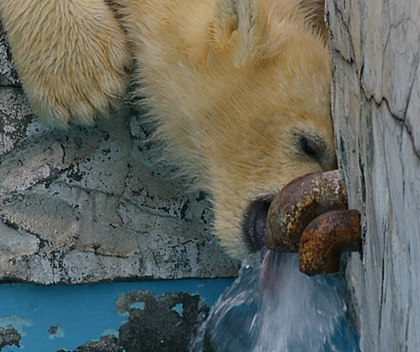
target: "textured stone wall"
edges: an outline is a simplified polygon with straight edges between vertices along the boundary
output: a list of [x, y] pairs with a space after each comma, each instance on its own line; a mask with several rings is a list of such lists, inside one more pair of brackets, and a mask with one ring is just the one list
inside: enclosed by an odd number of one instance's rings
[[212, 215], [206, 194], [188, 191], [188, 181], [176, 175], [176, 171], [160, 160], [163, 152], [147, 139], [151, 133], [142, 123], [142, 113], [126, 104], [112, 117], [99, 122], [97, 126], [90, 128], [77, 127], [66, 130], [52, 129], [36, 119], [26, 101], [13, 66], [5, 33], [0, 35], [0, 280], [14, 280], [44, 284], [63, 283], [88, 283], [120, 279], [210, 277], [236, 275], [238, 264], [227, 257], [217, 241], [210, 233]]
[[333, 83], [333, 103], [339, 163], [346, 178], [351, 207], [361, 210], [365, 240], [362, 254], [353, 254], [348, 270], [349, 285], [352, 289], [361, 338], [361, 351], [418, 351], [420, 343], [420, 203], [420, 94], [419, 69], [420, 3], [416, 0], [327, 0], [327, 6], [331, 32], [334, 70]]

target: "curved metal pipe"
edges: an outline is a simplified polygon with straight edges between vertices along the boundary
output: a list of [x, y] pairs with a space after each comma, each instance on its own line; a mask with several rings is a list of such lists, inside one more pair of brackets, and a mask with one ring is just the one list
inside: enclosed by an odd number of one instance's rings
[[340, 256], [343, 251], [356, 251], [360, 249], [361, 243], [360, 215], [357, 210], [348, 210], [345, 185], [338, 170], [328, 172], [308, 174], [297, 179], [288, 184], [285, 188], [276, 195], [268, 211], [266, 231], [266, 247], [272, 250], [284, 252], [299, 252], [299, 265], [302, 272], [309, 275], [332, 273], [338, 271], [340, 267]]
[[321, 214], [331, 210], [347, 209], [347, 197], [344, 183], [338, 170], [333, 171], [316, 173], [309, 174], [296, 179], [284, 187], [275, 197], [269, 209], [267, 218], [266, 243], [266, 247], [273, 250], [287, 252], [297, 252], [299, 248], [299, 240], [304, 230], [309, 224], [314, 219]]
[[310, 223], [301, 236], [299, 248], [299, 267], [300, 271], [310, 276], [317, 274], [325, 274], [337, 272], [340, 268], [340, 256], [342, 252], [349, 251], [360, 251], [361, 240], [360, 213], [356, 210], [340, 210], [338, 211], [331, 211], [321, 215]]

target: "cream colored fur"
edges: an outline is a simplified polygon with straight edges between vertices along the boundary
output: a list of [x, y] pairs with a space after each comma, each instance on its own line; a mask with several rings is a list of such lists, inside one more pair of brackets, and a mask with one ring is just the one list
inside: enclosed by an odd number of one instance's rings
[[[186, 172], [195, 179], [197, 186], [211, 193], [215, 214], [215, 233], [231, 256], [243, 258], [249, 251], [243, 232], [244, 217], [250, 202], [260, 197], [273, 195], [291, 180], [306, 173], [332, 168], [335, 162], [333, 129], [330, 114], [330, 54], [325, 28], [322, 23], [323, 13], [322, 0], [109, 0], [117, 14], [116, 18], [101, 0], [20, 0], [19, 10], [15, 9], [16, 0], [2, 0], [0, 8], [4, 24], [9, 34], [18, 70], [31, 104], [39, 116], [53, 123], [90, 122], [123, 94], [126, 80], [125, 68], [130, 66], [130, 49], [136, 62], [135, 80], [139, 87], [136, 93], [144, 99], [157, 125], [157, 135], [175, 155]], [[302, 136], [313, 137], [323, 145], [322, 154], [315, 158], [305, 154], [300, 143]]]
[[132, 55], [124, 32], [109, 6], [102, 0], [0, 0], [0, 12], [3, 25], [8, 33], [16, 66], [26, 94], [33, 109], [38, 115], [51, 124], [61, 126], [76, 123], [92, 124], [99, 115], [103, 115], [117, 106], [125, 93], [128, 81], [127, 71], [131, 68]]

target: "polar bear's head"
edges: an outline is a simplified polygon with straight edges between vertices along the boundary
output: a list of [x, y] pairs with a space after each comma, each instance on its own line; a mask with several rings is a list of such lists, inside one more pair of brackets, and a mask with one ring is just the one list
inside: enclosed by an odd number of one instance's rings
[[[319, 4], [313, 7], [299, 9], [289, 1], [264, 2], [260, 1], [235, 2], [235, 6], [219, 9], [219, 17], [214, 26], [215, 67], [221, 72], [215, 89], [219, 92], [213, 95], [213, 104], [206, 117], [215, 120], [217, 127], [203, 139], [209, 138], [207, 145], [203, 144], [203, 149], [209, 162], [209, 177], [207, 181], [213, 198], [216, 217], [215, 231], [224, 246], [231, 255], [242, 258], [249, 252], [262, 246], [264, 242], [266, 215], [273, 196], [293, 179], [307, 173], [335, 168], [334, 134], [330, 111], [330, 83], [331, 77], [330, 54], [324, 30], [318, 26], [318, 18], [310, 16]], [[232, 1], [223, 1], [218, 6], [230, 5]], [[226, 13], [231, 13], [230, 17], [226, 17]]]
[[335, 168], [334, 136], [330, 110], [331, 57], [323, 19], [323, 2], [318, 0], [208, 0], [200, 2], [181, 1], [169, 11], [166, 5], [156, 10], [154, 5], [141, 10], [143, 18], [135, 24], [128, 24], [128, 33], [136, 32], [131, 41], [137, 43], [141, 90], [159, 126], [157, 135], [163, 138], [184, 163], [185, 170], [197, 180], [197, 184], [211, 194], [215, 213], [215, 232], [231, 256], [242, 258], [263, 243], [266, 213], [272, 197], [290, 181], [307, 173]]

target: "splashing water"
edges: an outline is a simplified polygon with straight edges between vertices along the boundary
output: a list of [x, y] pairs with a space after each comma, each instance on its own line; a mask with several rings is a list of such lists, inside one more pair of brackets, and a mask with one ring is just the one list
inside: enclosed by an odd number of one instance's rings
[[200, 352], [207, 351], [206, 343], [210, 343], [212, 350], [217, 352], [359, 352], [358, 338], [351, 322], [346, 315], [347, 309], [344, 299], [345, 285], [342, 279], [334, 275], [324, 275], [309, 277], [298, 271], [298, 255], [294, 253], [279, 253], [265, 250], [252, 255], [243, 262], [239, 277], [232, 286], [218, 301], [211, 310], [208, 318], [200, 328], [198, 334], [190, 346], [190, 352]]

